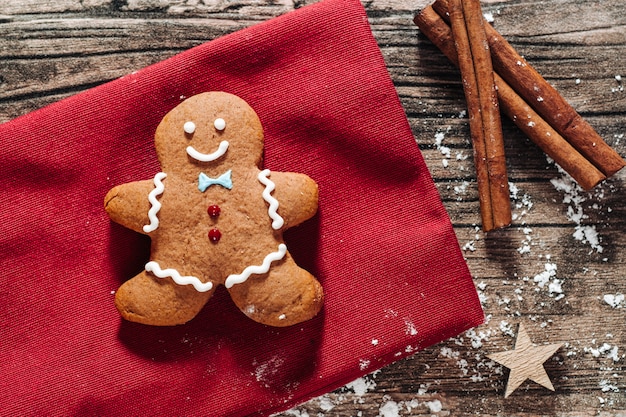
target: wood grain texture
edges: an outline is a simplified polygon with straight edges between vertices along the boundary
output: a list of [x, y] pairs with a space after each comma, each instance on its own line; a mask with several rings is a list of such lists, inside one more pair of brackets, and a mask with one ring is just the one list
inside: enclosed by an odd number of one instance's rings
[[[510, 121], [503, 122], [508, 171], [513, 192], [513, 226], [492, 234], [482, 234], [466, 111], [459, 73], [413, 24], [411, 19], [426, 0], [368, 0], [364, 5], [417, 141], [447, 209], [484, 304], [487, 324], [395, 363], [344, 388], [312, 400], [279, 416], [473, 416], [626, 416], [626, 302], [619, 299], [626, 291], [626, 173], [621, 172], [589, 192], [578, 190]], [[0, 122], [6, 121], [60, 99], [121, 76], [209, 40], [308, 4], [311, 0], [15, 0], [0, 2]], [[621, 0], [554, 0], [550, 1], [484, 0], [482, 9], [493, 16], [495, 27], [623, 157], [626, 153], [626, 3]], [[517, 324], [523, 323], [535, 344], [564, 343], [563, 347], [544, 365], [556, 391], [554, 393], [527, 381], [506, 400], [503, 394], [509, 372], [486, 357], [491, 353], [512, 349]]]

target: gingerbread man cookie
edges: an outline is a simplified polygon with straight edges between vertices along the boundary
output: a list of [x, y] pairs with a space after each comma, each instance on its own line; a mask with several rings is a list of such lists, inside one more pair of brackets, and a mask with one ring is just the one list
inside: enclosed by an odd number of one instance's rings
[[233, 301], [243, 313], [257, 322], [273, 326], [288, 326], [310, 319], [318, 313], [322, 305], [323, 292], [320, 284], [311, 274], [296, 265], [283, 240], [283, 231], [312, 217], [317, 212], [318, 190], [316, 183], [304, 174], [260, 170], [263, 151], [263, 131], [259, 118], [252, 108], [241, 98], [224, 92], [210, 92], [197, 95], [185, 100], [164, 117], [155, 134], [155, 147], [162, 170], [152, 179], [119, 185], [108, 192], [105, 198], [105, 209], [112, 220], [128, 228], [151, 237], [151, 256], [143, 271], [124, 283], [116, 293], [115, 303], [122, 317], [130, 321], [161, 326], [183, 324], [196, 316], [220, 284], [226, 287]]

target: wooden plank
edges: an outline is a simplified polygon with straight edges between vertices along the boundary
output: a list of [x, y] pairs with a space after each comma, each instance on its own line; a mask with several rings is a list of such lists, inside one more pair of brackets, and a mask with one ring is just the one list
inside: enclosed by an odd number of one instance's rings
[[[571, 190], [564, 176], [510, 122], [503, 123], [510, 181], [518, 190], [513, 203], [514, 223], [509, 229], [485, 236], [480, 230], [476, 188], [465, 106], [458, 72], [411, 22], [416, 10], [428, 4], [429, 0], [372, 0], [364, 3], [375, 35], [419, 146], [454, 226], [458, 241], [481, 295], [488, 322], [474, 330], [409, 357], [358, 381], [360, 390], [348, 387], [307, 402], [280, 416], [397, 416], [440, 415], [529, 416], [544, 415], [581, 416], [626, 414], [626, 384], [624, 368], [626, 348], [626, 303], [610, 304], [616, 295], [626, 293], [626, 209], [623, 203], [626, 173], [620, 173], [589, 193]], [[17, 0], [0, 3], [0, 123], [123, 75], [230, 32], [315, 1], [126, 0]], [[548, 2], [522, 2], [515, 0], [485, 0], [483, 9], [494, 17], [494, 25], [597, 130], [606, 141], [626, 156], [626, 103], [624, 59], [626, 52], [626, 3], [620, 0], [556, 0]], [[545, 366], [556, 388], [555, 394], [529, 382], [505, 401], [506, 371], [486, 359], [486, 354], [513, 347], [516, 323], [524, 321], [534, 343], [567, 343]]]

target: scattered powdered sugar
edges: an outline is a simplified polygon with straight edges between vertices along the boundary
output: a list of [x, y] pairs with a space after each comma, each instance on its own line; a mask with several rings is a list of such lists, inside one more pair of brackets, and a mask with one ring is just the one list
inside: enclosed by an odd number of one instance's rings
[[614, 308], [622, 308], [622, 304], [624, 303], [625, 298], [624, 294], [618, 294], [620, 293], [616, 294], [605, 294], [603, 297], [604, 302]]
[[470, 183], [467, 181], [463, 181], [460, 185], [454, 186], [453, 189], [454, 193], [458, 196], [456, 201], [461, 201], [463, 200], [463, 196], [467, 193]]
[[[492, 316], [487, 314], [485, 326], [481, 328], [470, 329], [460, 336], [450, 339], [449, 343], [463, 347], [463, 350], [456, 350], [449, 346], [443, 346], [440, 350], [440, 356], [445, 360], [453, 362], [459, 370], [460, 376], [467, 377], [467, 381], [474, 383], [484, 381], [494, 374], [501, 375], [503, 371], [496, 363], [486, 357], [483, 342], [487, 341], [495, 332], [492, 328], [488, 326]], [[467, 346], [466, 339], [470, 341], [471, 349], [466, 351]]]
[[[626, 354], [620, 352], [619, 347], [603, 341], [601, 344], [597, 344], [595, 339], [591, 340], [592, 346], [588, 346], [583, 348], [584, 353], [590, 355], [597, 360], [605, 363], [598, 368], [601, 378], [598, 383], [598, 387], [602, 393], [616, 393], [620, 392], [620, 388], [622, 376], [620, 372], [623, 368], [618, 363], [626, 357]], [[610, 405], [614, 400], [608, 400], [602, 397], [597, 397], [602, 405]], [[612, 339], [613, 334], [606, 334], [607, 339]]]
[[[623, 366], [619, 364], [626, 356], [626, 354], [620, 352], [620, 348], [616, 345], [610, 343], [606, 341], [598, 343], [595, 338], [591, 342], [591, 346], [587, 346], [582, 349], [584, 353], [591, 356], [599, 362], [598, 372], [599, 378], [598, 387], [601, 392], [605, 394], [616, 393], [620, 392], [620, 385], [623, 387], [622, 381], [623, 377], [621, 373]], [[602, 406], [611, 406], [615, 401], [611, 399], [598, 396], [598, 400]], [[609, 341], [613, 338], [613, 334], [607, 334], [606, 337]]]
[[597, 232], [595, 225], [588, 226], [576, 225], [574, 235], [573, 233], [574, 238], [578, 240], [588, 244], [599, 253], [603, 253], [603, 248], [600, 244], [600, 239]]
[[513, 203], [513, 207], [512, 220], [516, 223], [524, 225], [526, 223], [521, 219], [531, 210], [533, 206], [531, 196], [525, 193], [520, 196], [520, 191], [517, 185], [509, 181], [509, 187], [510, 197]]
[[260, 363], [252, 362], [255, 367], [254, 375], [255, 375], [257, 381], [267, 386], [272, 382], [274, 376], [278, 373], [280, 368], [284, 363], [284, 359], [281, 355], [277, 355], [264, 362]]
[[599, 384], [599, 386], [602, 392], [616, 392], [614, 393], [620, 392], [620, 390], [618, 386], [614, 384], [607, 380], [601, 380]]
[[462, 248], [463, 251], [470, 251], [472, 252], [476, 250], [475, 243], [475, 241], [469, 241], [465, 243]]
[[443, 347], [442, 347], [440, 352], [441, 356], [445, 357], [446, 358], [458, 358], [460, 354], [461, 353], [457, 351], [453, 351], [450, 347], [446, 346], [445, 346]]
[[515, 337], [515, 333], [513, 329], [511, 324], [507, 321], [504, 320], [500, 322], [499, 328], [502, 333], [506, 335], [514, 338]]
[[406, 329], [405, 333], [408, 335], [417, 335], [418, 332], [416, 327], [412, 320], [408, 318], [405, 318], [404, 321], [405, 321]]
[[335, 405], [331, 399], [324, 396], [320, 398], [319, 405], [320, 409], [325, 412], [328, 412], [335, 408]]
[[296, 417], [310, 417], [309, 413], [305, 410], [302, 410], [294, 408], [295, 409], [291, 409], [284, 412], [285, 415]]
[[344, 389], [351, 391], [358, 396], [362, 396], [366, 393], [376, 388], [375, 377], [379, 371], [377, 371], [364, 377], [359, 378], [345, 385]]
[[[376, 371], [357, 379], [347, 384], [341, 389], [332, 393], [325, 394], [311, 400], [306, 404], [292, 408], [279, 414], [283, 416], [300, 417], [334, 417], [337, 406], [344, 404], [365, 404], [363, 396], [376, 389], [375, 378], [380, 371]], [[381, 396], [376, 417], [396, 417], [412, 415], [416, 411], [420, 412], [437, 413], [444, 411], [444, 406], [442, 402], [429, 393], [429, 384], [422, 382], [411, 399], [399, 401], [387, 394]], [[365, 414], [361, 411], [357, 411], [355, 417], [373, 416], [374, 414]]]
[[539, 288], [547, 288], [548, 292], [551, 297], [554, 296], [557, 301], [563, 298], [564, 296], [562, 287], [563, 281], [557, 278], [556, 279], [557, 271], [557, 264], [550, 262], [544, 263], [544, 270], [538, 274], [534, 276], [533, 280]]
[[451, 150], [448, 146], [442, 145], [445, 138], [445, 132], [437, 132], [435, 135], [435, 145], [436, 149], [440, 151], [444, 158], [442, 161], [442, 167], [447, 168], [449, 164], [449, 160], [451, 157]]
[[[610, 359], [614, 362], [617, 362], [624, 357], [623, 353], [620, 357], [619, 351], [619, 347], [605, 342], [601, 346], [597, 347], [585, 347], [584, 350], [585, 353], [590, 353], [594, 358], [604, 357]], [[595, 340], [591, 341], [595, 343]]]
[[432, 400], [434, 401], [429, 401], [425, 403], [427, 407], [428, 407], [430, 412], [435, 413], [441, 412], [443, 408], [442, 405], [441, 401], [437, 400]]
[[489, 298], [484, 292], [487, 286], [487, 284], [483, 281], [481, 281], [477, 286], [477, 291], [479, 298], [479, 300], [484, 309], [484, 307], [485, 307], [489, 299]]
[[529, 227], [525, 227], [521, 229], [525, 237], [523, 241], [521, 246], [517, 248], [517, 251], [521, 254], [531, 253], [532, 237], [532, 229]]
[[[439, 131], [435, 134], [434, 139], [434, 144], [435, 148], [442, 154], [443, 158], [441, 161], [442, 166], [449, 169], [451, 160], [458, 162], [462, 162], [468, 159], [469, 155], [462, 150], [456, 151], [453, 160], [452, 154], [452, 149], [448, 146], [444, 144], [445, 137], [447, 133], [452, 129], [449, 125], [445, 131]], [[457, 166], [460, 171], [464, 171], [465, 168], [462, 164]], [[459, 117], [464, 117], [464, 113], [460, 113]]]
[[614, 78], [618, 85], [616, 86], [618, 87], [612, 87], [611, 92], [615, 93], [616, 92], [623, 92], [624, 90], [624, 86], [622, 83], [622, 76], [618, 74], [614, 76]]
[[412, 410], [421, 407], [426, 408], [429, 413], [440, 413], [443, 409], [443, 405], [440, 400], [425, 401], [422, 403], [417, 398], [406, 401], [396, 401], [387, 395], [383, 397], [383, 402], [379, 408], [378, 413], [376, 417], [399, 417], [405, 415], [411, 415]]
[[396, 402], [392, 400], [388, 400], [379, 408], [379, 412], [378, 416], [383, 417], [397, 417], [399, 416], [400, 408], [397, 402]]
[[470, 341], [472, 348], [476, 349], [480, 349], [483, 345], [483, 341], [487, 340], [491, 336], [493, 332], [491, 329], [487, 328], [488, 329], [481, 329], [479, 330], [475, 329], [471, 329], [466, 332], [465, 335]]
[[[603, 247], [601, 244], [601, 239], [597, 232], [595, 225], [587, 225], [583, 222], [590, 217], [585, 213], [583, 204], [590, 198], [590, 193], [585, 194], [581, 187], [568, 175], [559, 167], [563, 175], [559, 178], [555, 178], [551, 180], [552, 185], [559, 191], [563, 193], [563, 203], [567, 205], [566, 216], [575, 226], [573, 237], [577, 240], [590, 245], [592, 249], [599, 253], [603, 253]], [[595, 191], [597, 193], [596, 197], [602, 197], [602, 189], [598, 187]]]

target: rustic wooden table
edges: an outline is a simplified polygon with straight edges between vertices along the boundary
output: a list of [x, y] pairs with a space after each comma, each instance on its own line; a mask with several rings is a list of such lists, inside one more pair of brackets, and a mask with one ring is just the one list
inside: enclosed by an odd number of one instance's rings
[[[416, 11], [427, 3], [423, 0], [370, 0], [363, 2], [409, 120], [448, 211], [483, 302], [488, 321], [484, 325], [360, 379], [342, 389], [302, 404], [280, 416], [403, 416], [434, 415], [569, 416], [626, 416], [626, 238], [626, 209], [623, 196], [626, 191], [626, 173], [620, 173], [589, 192], [583, 192], [506, 119], [504, 128], [515, 223], [505, 231], [484, 235], [478, 226], [480, 219], [465, 104], [458, 72], [411, 22]], [[168, 57], [193, 46], [307, 4], [307, 0], [3, 0], [0, 5], [0, 123]], [[626, 5], [622, 0], [559, 0], [547, 1], [492, 0], [483, 2], [484, 11], [493, 19], [493, 25], [543, 74], [622, 156], [626, 155]], [[553, 392], [527, 381], [506, 400], [503, 395], [508, 371], [485, 357], [490, 353], [513, 348], [518, 324], [523, 323], [535, 344], [565, 343], [544, 365], [557, 391]]]

